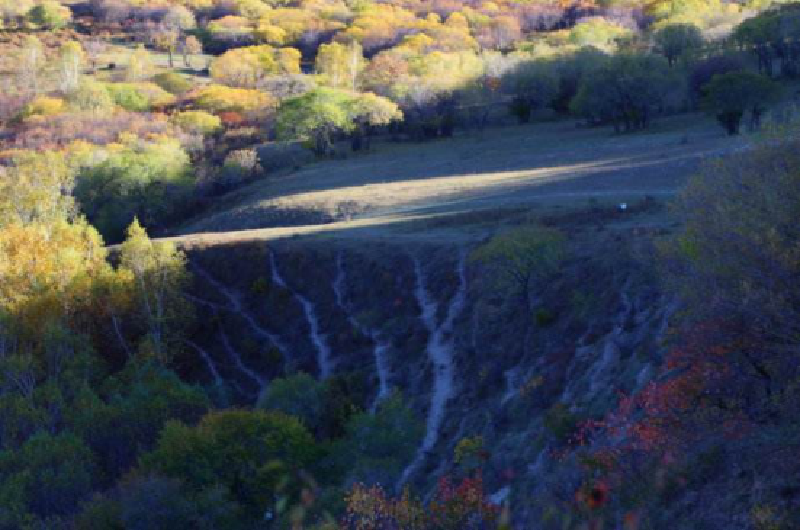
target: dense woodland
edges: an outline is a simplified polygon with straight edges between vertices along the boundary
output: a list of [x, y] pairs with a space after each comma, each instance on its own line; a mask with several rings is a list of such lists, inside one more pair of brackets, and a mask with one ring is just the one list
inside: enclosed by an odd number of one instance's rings
[[[658, 475], [663, 490], [686, 482], [682, 454], [770, 426], [783, 426], [794, 441], [800, 392], [798, 375], [800, 162], [795, 138], [776, 110], [792, 100], [800, 67], [800, 6], [756, 0], [737, 2], [714, 0], [597, 1], [478, 0], [92, 0], [88, 2], [0, 0], [0, 529], [248, 529], [265, 528], [420, 529], [511, 528], [509, 508], [490, 504], [481, 480], [481, 439], [465, 438], [453, 457], [458, 469], [430, 494], [393, 490], [381, 477], [394, 477], [410, 458], [407, 442], [421, 439], [424, 424], [397, 393], [371, 413], [345, 373], [321, 381], [302, 373], [282, 373], [252, 407], [185, 377], [194, 350], [189, 333], [200, 318], [186, 293], [191, 277], [184, 252], [147, 235], [165, 235], [231, 190], [290, 170], [312, 159], [353, 157], [391, 142], [432, 142], [501, 125], [571, 118], [585, 127], [609, 127], [609, 134], [640, 134], [667, 115], [706, 112], [730, 135], [774, 131], [764, 144], [710, 164], [694, 178], [673, 206], [681, 227], [658, 242], [659, 277], [686, 302], [670, 341], [664, 372], [636, 395], [621, 395], [616, 411], [604, 417], [578, 418], [556, 407], [547, 418], [562, 450], [585, 462], [583, 486], [569, 503], [553, 507], [561, 515], [527, 527], [601, 528], [612, 492]], [[536, 230], [497, 237], [475, 253], [488, 270], [529, 281], [553, 273], [564, 251], [560, 234]], [[800, 514], [763, 504], [752, 510], [748, 529], [794, 529]], [[660, 501], [627, 498], [626, 528], [647, 528], [640, 509]]]

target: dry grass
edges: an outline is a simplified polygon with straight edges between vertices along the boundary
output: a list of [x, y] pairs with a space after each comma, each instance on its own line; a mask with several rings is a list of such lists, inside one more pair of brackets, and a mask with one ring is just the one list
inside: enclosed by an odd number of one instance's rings
[[[601, 205], [636, 200], [646, 196], [671, 197], [703, 159], [743, 147], [745, 140], [728, 138], [706, 117], [695, 115], [663, 120], [646, 134], [615, 136], [606, 129], [577, 128], [572, 121], [493, 129], [480, 136], [472, 135], [422, 144], [379, 144], [374, 152], [342, 160], [317, 162], [284, 177], [258, 182], [223, 198], [214, 210], [180, 229], [183, 234], [214, 232], [201, 237], [207, 242], [245, 238], [264, 238], [323, 233], [362, 237], [380, 237], [389, 229], [397, 236], [396, 227], [413, 227], [447, 226], [448, 237], [459, 237], [453, 222], [426, 223], [421, 221], [480, 210], [573, 208], [586, 206], [589, 199]], [[344, 206], [364, 212], [352, 220], [322, 225], [283, 227], [275, 212], [315, 211], [336, 217]]]

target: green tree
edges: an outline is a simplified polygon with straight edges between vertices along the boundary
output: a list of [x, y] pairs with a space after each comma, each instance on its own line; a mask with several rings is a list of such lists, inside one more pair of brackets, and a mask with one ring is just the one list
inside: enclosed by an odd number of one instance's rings
[[511, 113], [522, 123], [527, 123], [530, 119], [533, 111], [544, 108], [553, 102], [558, 92], [558, 77], [555, 71], [554, 64], [540, 61], [525, 61], [517, 65], [503, 77], [504, 91], [511, 94], [513, 98], [510, 108]]
[[107, 477], [118, 477], [134, 466], [141, 452], [153, 449], [160, 433], [167, 421], [176, 420], [194, 424], [207, 412], [210, 406], [209, 401], [202, 388], [185, 383], [172, 371], [158, 364], [131, 360], [120, 370], [103, 380], [102, 395], [84, 392], [77, 395], [65, 418], [73, 431], [80, 435], [96, 456], [96, 461], [103, 475]]
[[[80, 501], [88, 497], [94, 484], [95, 465], [92, 454], [79, 438], [69, 433], [54, 435], [42, 432], [30, 438], [18, 451], [0, 451], [0, 499], [4, 499], [4, 509], [0, 509], [0, 528], [24, 528], [32, 515], [41, 519], [69, 515], [75, 511]], [[13, 499], [10, 510], [5, 502]]]
[[370, 94], [362, 95], [352, 92], [327, 88], [318, 88], [300, 96], [283, 101], [278, 110], [277, 122], [278, 134], [282, 139], [306, 139], [312, 142], [314, 152], [322, 157], [330, 153], [335, 135], [343, 133], [351, 133], [371, 125], [383, 125], [401, 117], [401, 113], [395, 104], [384, 98]]
[[757, 145], [753, 150], [709, 162], [691, 179], [676, 201], [675, 207], [683, 227], [665, 246], [666, 255], [675, 259], [667, 272], [682, 295], [689, 302], [687, 306], [699, 320], [730, 318], [746, 329], [784, 345], [800, 343], [800, 293], [795, 285], [800, 269], [799, 250], [796, 243], [800, 237], [800, 226], [796, 221], [800, 216], [800, 152], [796, 140]]
[[654, 36], [654, 41], [660, 53], [664, 55], [667, 60], [670, 67], [674, 66], [678, 59], [688, 57], [702, 48], [704, 41], [702, 34], [699, 28], [692, 24], [669, 24], [657, 30]]
[[748, 47], [757, 58], [759, 72], [771, 76], [773, 72], [773, 64], [776, 57], [775, 50], [776, 39], [780, 36], [780, 16], [774, 11], [768, 11], [755, 17], [750, 18], [742, 22], [733, 32], [733, 38], [739, 43], [740, 47]]
[[27, 17], [30, 22], [43, 29], [50, 30], [60, 29], [67, 25], [71, 19], [71, 11], [67, 8], [56, 1], [52, 0], [44, 0], [33, 7], [29, 11]]
[[513, 299], [520, 300], [513, 306], [516, 314], [518, 308], [522, 309], [522, 332], [520, 336], [520, 342], [523, 352], [527, 350], [531, 335], [533, 316], [538, 303], [531, 290], [539, 283], [544, 281], [555, 272], [566, 255], [564, 236], [556, 230], [535, 226], [527, 226], [500, 233], [473, 252], [471, 259], [486, 266], [489, 277], [494, 278], [496, 282], [495, 288], [511, 294]]
[[617, 41], [622, 38], [629, 36], [631, 31], [621, 26], [602, 17], [592, 17], [581, 21], [573, 26], [568, 35], [568, 42], [581, 47], [592, 46], [605, 51], [613, 51], [616, 47]]
[[325, 399], [325, 383], [320, 381], [305, 373], [298, 373], [285, 378], [272, 380], [259, 400], [259, 407], [268, 410], [275, 410], [300, 419], [307, 428], [313, 432], [317, 429], [326, 410]]
[[213, 489], [221, 489], [239, 504], [249, 524], [263, 520], [265, 512], [272, 510], [279, 500], [279, 491], [283, 482], [295, 472], [312, 464], [318, 457], [318, 450], [312, 437], [297, 419], [275, 412], [239, 410], [228, 410], [209, 413], [195, 427], [178, 422], [169, 422], [162, 432], [155, 450], [141, 458], [143, 470], [182, 480], [186, 488], [195, 493], [207, 492]]
[[87, 217], [110, 242], [118, 242], [124, 237], [126, 228], [136, 216], [148, 227], [157, 226], [176, 215], [189, 196], [193, 179], [189, 156], [176, 139], [160, 139], [147, 143], [136, 138], [126, 137], [123, 147], [106, 151], [100, 161], [90, 160], [81, 168], [76, 178], [75, 195]]
[[749, 72], [730, 72], [714, 76], [710, 82], [704, 87], [706, 105], [729, 134], [734, 135], [739, 133], [742, 119], [746, 113], [750, 113], [751, 127], [755, 129], [760, 125], [761, 118], [766, 110], [780, 95], [780, 86], [766, 76]]
[[333, 458], [348, 483], [358, 482], [392, 484], [398, 479], [405, 466], [411, 461], [424, 434], [424, 425], [411, 408], [404, 403], [401, 395], [397, 392], [382, 402], [374, 414], [365, 412], [352, 416], [347, 423], [345, 436], [334, 444]]
[[318, 88], [300, 96], [283, 101], [279, 106], [277, 118], [278, 137], [286, 140], [295, 139], [307, 139], [311, 140], [314, 152], [321, 157], [330, 154], [334, 137], [338, 132], [349, 132], [354, 125], [348, 109], [353, 97], [349, 92], [332, 89]]
[[585, 76], [571, 106], [574, 111], [584, 115], [593, 123], [611, 122], [617, 131], [647, 128], [653, 114], [667, 102], [669, 96], [680, 87], [680, 79], [669, 68], [665, 60], [657, 56], [629, 54], [620, 54], [610, 58], [589, 76]]
[[498, 287], [509, 290], [519, 297], [528, 315], [532, 314], [535, 302], [531, 295], [531, 290], [535, 283], [554, 273], [565, 256], [565, 243], [564, 236], [556, 230], [533, 226], [527, 226], [500, 233], [473, 252], [471, 259], [485, 265], [491, 272], [491, 277], [496, 279]]

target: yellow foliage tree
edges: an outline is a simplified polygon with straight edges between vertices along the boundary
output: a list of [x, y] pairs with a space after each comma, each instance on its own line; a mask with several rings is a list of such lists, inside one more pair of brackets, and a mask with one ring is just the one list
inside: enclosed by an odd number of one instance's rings
[[232, 86], [255, 88], [266, 76], [280, 74], [295, 74], [300, 72], [300, 52], [292, 48], [277, 48], [267, 45], [259, 45], [233, 49], [214, 59], [211, 65], [210, 72], [213, 79], [218, 82]]
[[357, 89], [358, 78], [365, 65], [362, 46], [354, 41], [348, 44], [343, 44], [336, 42], [324, 44], [319, 47], [315, 65], [317, 73], [321, 75], [327, 85], [336, 88], [349, 88], [353, 90]]
[[11, 335], [19, 342], [27, 344], [36, 344], [42, 331], [50, 324], [69, 323], [80, 316], [91, 295], [91, 288], [94, 280], [110, 273], [102, 240], [96, 230], [82, 220], [72, 223], [62, 219], [51, 224], [40, 222], [25, 224], [17, 222], [0, 229], [0, 316], [5, 316], [6, 330], [0, 329], [0, 344]]
[[127, 232], [127, 239], [120, 245], [120, 273], [128, 275], [134, 282], [133, 290], [139, 318], [147, 331], [146, 339], [141, 346], [143, 354], [154, 357], [159, 360], [166, 361], [172, 332], [177, 325], [186, 322], [190, 307], [185, 302], [181, 296], [181, 291], [188, 280], [185, 255], [173, 243], [152, 241], [144, 229], [135, 218]]

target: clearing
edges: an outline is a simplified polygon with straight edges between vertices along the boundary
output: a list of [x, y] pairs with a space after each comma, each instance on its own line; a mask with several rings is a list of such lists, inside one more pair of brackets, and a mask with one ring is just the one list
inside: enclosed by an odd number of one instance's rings
[[[284, 176], [263, 179], [222, 197], [211, 211], [179, 228], [179, 239], [189, 244], [276, 238], [306, 234], [326, 234], [349, 237], [398, 235], [399, 227], [412, 221], [481, 210], [576, 208], [592, 203], [618, 203], [647, 197], [671, 198], [704, 159], [747, 147], [747, 139], [730, 137], [703, 115], [685, 115], [657, 121], [648, 132], [614, 136], [609, 128], [585, 128], [568, 121], [501, 127], [425, 143], [376, 143], [371, 153], [352, 155], [346, 159], [315, 162]], [[351, 217], [347, 212], [359, 212]]]

